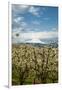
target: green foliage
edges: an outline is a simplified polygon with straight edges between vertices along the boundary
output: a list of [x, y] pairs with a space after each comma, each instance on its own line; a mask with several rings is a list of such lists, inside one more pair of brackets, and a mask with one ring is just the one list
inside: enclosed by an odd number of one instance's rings
[[26, 45], [26, 44], [23, 45], [19, 44], [21, 45], [12, 45], [12, 85], [17, 85], [32, 84], [47, 83], [57, 83], [58, 81], [58, 50], [57, 48], [47, 47], [34, 47], [30, 45]]

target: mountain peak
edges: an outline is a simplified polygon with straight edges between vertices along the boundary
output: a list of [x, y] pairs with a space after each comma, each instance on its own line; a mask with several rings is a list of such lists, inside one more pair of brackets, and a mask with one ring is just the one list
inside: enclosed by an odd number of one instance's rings
[[38, 39], [33, 39], [31, 40], [26, 41], [26, 43], [39, 43], [44, 44], [46, 43]]

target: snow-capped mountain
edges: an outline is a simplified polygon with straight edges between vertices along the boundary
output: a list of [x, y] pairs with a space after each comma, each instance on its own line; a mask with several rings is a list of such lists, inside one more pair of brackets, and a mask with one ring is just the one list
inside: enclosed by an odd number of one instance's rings
[[38, 39], [33, 39], [31, 40], [27, 40], [26, 43], [39, 43], [44, 44], [46, 43]]

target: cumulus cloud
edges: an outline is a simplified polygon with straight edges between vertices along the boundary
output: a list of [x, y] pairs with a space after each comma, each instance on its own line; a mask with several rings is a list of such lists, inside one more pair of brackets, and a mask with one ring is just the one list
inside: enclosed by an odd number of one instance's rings
[[29, 8], [29, 12], [34, 15], [37, 16], [39, 16], [39, 8], [34, 8], [36, 7], [32, 6]]
[[[40, 8], [36, 6], [28, 5], [14, 4], [12, 6], [12, 29], [14, 29], [18, 28], [18, 29], [22, 27], [24, 27], [25, 28], [30, 26], [30, 24], [29, 26], [25, 20], [26, 19], [24, 15], [27, 13], [27, 16], [30, 12], [32, 18], [33, 15], [37, 17], [41, 14], [39, 14], [40, 12], [39, 13], [40, 9]], [[35, 21], [31, 22], [33, 26], [36, 25], [39, 25], [39, 21]], [[33, 24], [34, 24], [35, 25], [33, 25]]]
[[24, 20], [24, 17], [20, 17], [22, 16], [15, 18], [14, 17], [14, 22], [19, 23], [19, 22]]
[[12, 24], [12, 28], [13, 30], [16, 29], [14, 30], [18, 29], [19, 30], [21, 28], [26, 28], [28, 26], [26, 22], [24, 21], [24, 17], [18, 16], [20, 17], [14, 18], [13, 17]]
[[14, 4], [13, 3], [12, 8], [13, 13], [18, 13], [19, 15], [19, 13], [23, 14], [28, 10], [29, 6], [30, 5], [22, 5], [18, 4]]
[[[46, 14], [48, 15], [47, 13], [49, 13], [49, 12], [51, 13], [49, 8], [49, 11], [47, 10], [47, 12], [46, 12], [46, 8], [43, 7], [33, 6], [33, 5], [20, 5], [20, 4], [14, 4], [12, 5], [12, 40], [13, 42], [25, 42], [29, 40], [33, 41], [34, 43], [35, 41], [39, 41], [40, 42], [40, 40], [42, 40], [42, 39], [50, 39], [50, 38], [53, 38], [53, 39], [56, 38], [58, 35], [57, 35], [57, 28], [56, 28], [57, 26], [56, 26], [56, 22], [52, 16], [48, 17], [48, 16], [46, 16]], [[45, 22], [51, 19], [52, 21], [54, 21], [53, 23], [54, 23], [54, 25], [52, 24], [51, 21], [50, 22]], [[16, 34], [19, 34], [19, 36], [17, 36]], [[55, 14], [53, 14], [55, 18]], [[51, 26], [51, 28], [48, 27]], [[46, 14], [44, 12], [46, 12]], [[44, 15], [43, 17], [42, 15]], [[58, 18], [56, 17], [56, 19]], [[46, 25], [49, 25], [49, 26]], [[52, 10], [53, 11], [53, 10]], [[50, 24], [50, 25], [49, 25]]]
[[39, 8], [29, 5], [22, 5], [14, 4], [12, 5], [13, 13], [19, 13], [23, 14], [27, 12], [31, 13], [32, 15], [39, 16]]

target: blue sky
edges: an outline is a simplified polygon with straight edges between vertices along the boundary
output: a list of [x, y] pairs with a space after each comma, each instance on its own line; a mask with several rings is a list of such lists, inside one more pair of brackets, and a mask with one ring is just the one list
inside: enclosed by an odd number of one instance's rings
[[[58, 8], [56, 7], [40, 6], [28, 5], [13, 4], [12, 7], [12, 42], [15, 43], [31, 42], [36, 43], [47, 43], [47, 42], [52, 40], [53, 41], [57, 40], [58, 36]], [[16, 34], [20, 34], [19, 35], [17, 38]]]

